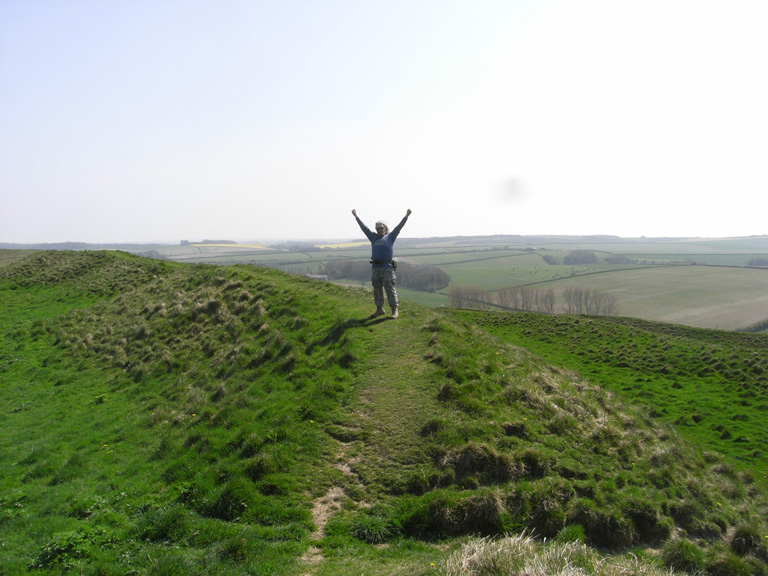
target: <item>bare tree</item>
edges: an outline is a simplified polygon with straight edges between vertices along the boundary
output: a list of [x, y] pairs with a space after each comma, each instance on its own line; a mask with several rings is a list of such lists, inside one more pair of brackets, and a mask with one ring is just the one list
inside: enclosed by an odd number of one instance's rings
[[519, 288], [518, 292], [520, 299], [520, 309], [527, 311], [532, 311], [535, 298], [535, 292], [531, 287], [523, 286]]
[[519, 309], [519, 287], [511, 286], [504, 288], [498, 290], [497, 295], [498, 302], [501, 307], [508, 309]]
[[566, 301], [568, 313], [581, 314], [584, 310], [584, 290], [576, 287], [566, 287], [564, 290], [564, 297]]
[[555, 300], [556, 300], [555, 295], [554, 289], [550, 288], [541, 290], [541, 294], [539, 298], [539, 311], [551, 314], [554, 312]]
[[596, 315], [596, 301], [592, 289], [584, 289], [583, 298], [584, 310], [586, 314], [591, 315]]
[[601, 309], [600, 314], [607, 316], [614, 315], [616, 312], [617, 298], [614, 294], [603, 293], [603, 298], [601, 304]]
[[617, 302], [617, 296], [594, 289], [585, 289], [573, 287], [566, 287], [563, 291], [563, 296], [566, 302], [568, 313], [598, 315], [614, 315]]
[[490, 308], [492, 301], [492, 295], [486, 290], [481, 287], [475, 286], [453, 286], [448, 291], [449, 302], [452, 307], [463, 308], [480, 308], [485, 309]]

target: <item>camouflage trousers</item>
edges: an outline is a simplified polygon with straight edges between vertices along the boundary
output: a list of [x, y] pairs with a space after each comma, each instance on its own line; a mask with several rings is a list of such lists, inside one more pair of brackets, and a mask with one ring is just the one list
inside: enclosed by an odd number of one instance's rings
[[390, 266], [372, 266], [372, 283], [374, 294], [374, 303], [378, 309], [384, 307], [384, 295], [386, 292], [386, 297], [390, 308], [395, 309], [398, 305], [398, 298], [395, 286], [396, 278], [394, 269]]

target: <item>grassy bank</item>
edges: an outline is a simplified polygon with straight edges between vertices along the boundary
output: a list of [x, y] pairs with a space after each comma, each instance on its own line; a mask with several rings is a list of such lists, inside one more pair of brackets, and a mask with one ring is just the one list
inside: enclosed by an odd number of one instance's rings
[[[543, 358], [522, 339], [494, 336], [475, 319], [405, 303], [400, 320], [368, 320], [370, 293], [249, 266], [195, 266], [147, 260], [115, 252], [40, 252], [0, 269], [0, 404], [0, 463], [7, 472], [0, 480], [0, 540], [3, 574], [171, 574], [448, 574], [467, 557], [479, 536], [533, 534], [530, 561], [549, 551], [564, 561], [581, 546], [595, 557], [589, 574], [634, 556], [647, 569], [709, 570], [713, 574], [729, 565], [757, 573], [765, 567], [766, 500], [755, 471], [685, 438], [669, 425], [560, 360]], [[628, 347], [638, 333], [630, 326], [623, 337]], [[563, 334], [559, 346], [568, 347], [573, 335]], [[544, 545], [543, 537], [565, 546]]]

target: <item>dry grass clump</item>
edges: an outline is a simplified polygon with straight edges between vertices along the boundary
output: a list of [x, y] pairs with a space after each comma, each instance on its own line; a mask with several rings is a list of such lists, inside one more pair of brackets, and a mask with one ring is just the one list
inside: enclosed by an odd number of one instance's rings
[[646, 558], [640, 559], [633, 555], [617, 557], [603, 557], [593, 549], [580, 542], [554, 542], [540, 543], [529, 536], [521, 535], [494, 539], [472, 539], [447, 558], [440, 572], [443, 576], [616, 576], [621, 575], [644, 576], [674, 576], [677, 572], [662, 567], [656, 562], [650, 561]]

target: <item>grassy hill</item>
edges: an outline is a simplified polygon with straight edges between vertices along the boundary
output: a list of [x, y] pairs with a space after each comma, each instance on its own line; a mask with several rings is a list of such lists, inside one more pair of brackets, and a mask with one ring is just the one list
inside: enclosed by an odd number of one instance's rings
[[734, 465], [748, 467], [762, 479], [768, 479], [768, 431], [765, 424], [768, 405], [768, 336], [707, 330], [619, 317], [556, 316], [524, 313], [506, 314], [464, 310], [456, 313], [459, 317], [475, 323], [504, 340], [522, 345], [555, 365], [565, 366], [587, 377], [593, 382], [642, 406], [659, 421], [674, 425], [679, 432], [696, 443], [727, 455]]
[[[669, 336], [670, 326], [560, 316], [545, 339], [539, 315], [473, 315], [406, 304], [399, 320], [366, 320], [372, 308], [369, 293], [245, 265], [223, 267], [154, 261], [118, 252], [39, 252], [0, 267], [0, 574], [464, 574], [574, 574], [665, 573], [768, 574], [764, 442], [749, 432], [765, 411], [764, 338], [715, 342], [703, 330], [699, 341]], [[731, 392], [748, 405], [725, 414], [731, 436], [748, 436], [748, 458], [730, 456], [735, 441], [725, 435], [696, 440], [683, 416], [705, 428], [715, 422], [717, 405], [710, 396], [728, 377], [727, 369], [744, 375]], [[684, 401], [665, 400], [655, 380], [670, 379], [669, 364], [683, 380]], [[648, 390], [647, 403], [629, 402]], [[580, 348], [596, 350], [591, 356], [578, 355]], [[656, 339], [664, 350], [650, 354]], [[616, 375], [628, 378], [626, 391]]]

